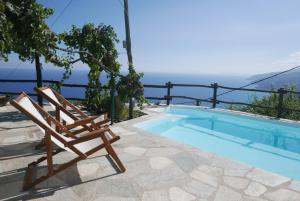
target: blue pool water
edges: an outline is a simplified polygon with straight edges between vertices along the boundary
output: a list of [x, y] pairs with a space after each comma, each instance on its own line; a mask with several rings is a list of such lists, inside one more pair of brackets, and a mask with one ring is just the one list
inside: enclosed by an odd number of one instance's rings
[[293, 124], [283, 123], [276, 120], [271, 120], [249, 117], [241, 115], [236, 115], [225, 112], [219, 112], [206, 109], [198, 109], [174, 107], [170, 107], [164, 111], [168, 114], [163, 119], [147, 121], [136, 125], [136, 126], [152, 133], [176, 140], [176, 141], [188, 144], [213, 153], [257, 167], [286, 176], [295, 179], [300, 180], [300, 126]]

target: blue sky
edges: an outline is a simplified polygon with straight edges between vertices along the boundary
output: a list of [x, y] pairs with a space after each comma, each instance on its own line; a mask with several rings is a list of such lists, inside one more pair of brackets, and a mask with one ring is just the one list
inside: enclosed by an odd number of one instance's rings
[[[143, 72], [166, 72], [204, 74], [253, 74], [283, 70], [300, 63], [300, 10], [300, 0], [187, 0], [129, 0], [133, 56], [136, 69]], [[72, 24], [80, 26], [88, 22], [109, 24], [113, 26], [121, 42], [125, 38], [123, 10], [118, 0], [73, 0], [70, 6], [53, 27], [54, 31], [61, 32], [70, 29]], [[55, 13], [48, 21], [50, 25], [70, 0], [38, 0], [43, 4], [54, 9]], [[120, 55], [119, 59], [125, 69], [127, 63], [126, 52], [119, 43], [118, 48]], [[16, 57], [12, 56], [9, 63], [0, 62], [1, 66], [13, 67], [19, 62]], [[32, 66], [32, 64], [21, 64], [22, 67]]]

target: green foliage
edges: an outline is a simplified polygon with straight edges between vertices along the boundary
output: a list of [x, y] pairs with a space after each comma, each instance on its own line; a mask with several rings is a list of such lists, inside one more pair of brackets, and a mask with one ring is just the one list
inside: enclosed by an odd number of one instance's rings
[[69, 62], [68, 58], [61, 58], [56, 54], [56, 50], [54, 49], [59, 41], [59, 37], [56, 33], [52, 32], [46, 23], [46, 19], [53, 14], [53, 10], [45, 7], [34, 0], [0, 0], [0, 59], [8, 62], [8, 55], [12, 52], [17, 53], [22, 61], [28, 60], [32, 62], [35, 58], [35, 55], [44, 56], [46, 62], [50, 61], [56, 65], [61, 66], [67, 66]]
[[[111, 100], [109, 94], [109, 89], [113, 89], [115, 84], [110, 78], [106, 86], [100, 84], [100, 76], [103, 70], [110, 76], [114, 77], [119, 73], [120, 65], [117, 60], [118, 54], [115, 45], [118, 41], [117, 36], [112, 27], [101, 24], [102, 25], [96, 26], [90, 23], [80, 27], [73, 26], [69, 32], [65, 32], [61, 34], [57, 34], [50, 29], [46, 22], [47, 18], [53, 14], [53, 10], [45, 7], [34, 0], [0, 0], [0, 60], [8, 61], [8, 55], [13, 52], [18, 54], [20, 60], [33, 62], [37, 56], [44, 57], [45, 61], [65, 68], [64, 79], [66, 79], [71, 75], [73, 63], [80, 61], [89, 66], [90, 70], [88, 76], [89, 80], [86, 92], [86, 100], [84, 103], [88, 110], [99, 113], [110, 109]], [[118, 89], [118, 105], [121, 116], [126, 115], [125, 103], [131, 97], [135, 98], [140, 106], [145, 100], [143, 93], [144, 89], [140, 80], [143, 75], [135, 72], [131, 65], [128, 75], [120, 79], [117, 85]], [[67, 49], [65, 49], [57, 46], [63, 42]], [[57, 50], [65, 52], [64, 54], [58, 54]], [[107, 87], [104, 91], [102, 87]]]
[[[276, 109], [261, 108], [248, 106], [243, 108], [238, 109], [246, 112], [252, 113], [270, 116], [275, 117], [277, 116], [278, 98], [278, 94], [275, 94], [275, 93], [268, 96], [265, 96], [259, 99], [256, 95], [252, 100], [251, 104], [257, 105], [265, 107], [271, 107]], [[295, 94], [291, 93], [287, 93], [284, 95], [283, 102], [283, 108], [294, 109], [299, 109], [300, 107], [300, 97]], [[283, 109], [282, 118], [297, 120], [300, 120], [300, 112], [290, 111]], [[285, 87], [286, 90], [292, 91], [296, 91], [296, 87]]]
[[237, 106], [232, 104], [227, 107], [226, 108], [226, 109], [231, 110], [241, 110], [245, 107], [241, 106]]
[[125, 76], [120, 78], [119, 82], [117, 84], [117, 88], [118, 94], [123, 102], [128, 102], [130, 98], [134, 98], [137, 101], [138, 105], [138, 106], [142, 107], [142, 104], [146, 102], [146, 100], [144, 96], [144, 89], [143, 84], [141, 81], [142, 76], [143, 78], [143, 74], [141, 73], [137, 73], [132, 66], [130, 66], [128, 75]]
[[[128, 120], [129, 114], [129, 107], [125, 105], [125, 103], [121, 100], [119, 96], [118, 95], [115, 99], [116, 105], [115, 103], [116, 109], [116, 113], [115, 120], [116, 122], [120, 122], [126, 120]], [[136, 118], [145, 115], [145, 113], [144, 113], [139, 110], [133, 110], [133, 118]]]
[[[65, 43], [68, 48], [79, 52], [79, 56], [81, 61], [89, 66], [90, 70], [88, 74], [89, 81], [88, 86], [85, 93], [86, 99], [85, 105], [87, 109], [96, 112], [102, 112], [106, 107], [104, 102], [107, 97], [108, 93], [102, 94], [102, 86], [100, 82], [100, 77], [104, 65], [111, 73], [119, 73], [120, 65], [117, 60], [118, 54], [114, 44], [118, 42], [116, 34], [111, 26], [101, 25], [95, 27], [93, 23], [89, 23], [80, 28], [73, 26], [71, 30], [60, 35]], [[74, 56], [74, 52], [70, 54]]]

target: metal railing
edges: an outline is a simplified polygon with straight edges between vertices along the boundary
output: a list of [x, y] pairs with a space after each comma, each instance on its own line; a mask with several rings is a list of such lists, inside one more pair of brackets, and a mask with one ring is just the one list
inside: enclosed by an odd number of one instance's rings
[[[146, 99], [153, 100], [165, 100], [167, 105], [170, 105], [173, 99], [187, 99], [193, 101], [198, 107], [202, 102], [211, 103], [211, 108], [216, 108], [218, 104], [241, 105], [261, 108], [273, 110], [277, 110], [277, 118], [281, 118], [284, 111], [291, 111], [300, 112], [300, 109], [287, 108], [283, 107], [283, 102], [285, 94], [290, 93], [296, 94], [300, 96], [300, 92], [290, 91], [283, 88], [279, 88], [278, 90], [263, 90], [257, 89], [239, 88], [223, 86], [218, 84], [219, 83], [214, 83], [210, 85], [194, 84], [181, 84], [168, 82], [164, 85], [148, 84], [144, 84], [144, 88], [155, 88], [166, 89], [166, 95], [162, 97], [146, 97]], [[236, 91], [242, 91], [259, 92], [273, 94], [278, 94], [278, 103], [276, 107], [264, 106], [252, 104], [251, 103], [227, 101], [219, 99], [218, 90], [221, 89]], [[202, 98], [197, 98], [188, 96], [180, 95], [172, 95], [172, 89], [175, 87], [189, 87], [208, 88], [212, 90], [211, 97], [206, 99]], [[86, 88], [89, 86], [82, 84], [73, 84], [61, 83], [60, 81], [52, 80], [43, 80], [43, 84], [51, 84], [55, 85], [58, 90], [60, 91], [62, 87], [69, 87]], [[0, 83], [10, 82], [11, 83], [36, 83], [36, 80], [16, 80], [0, 79]], [[21, 92], [16, 92], [0, 91], [0, 94], [13, 95], [17, 95]], [[73, 97], [66, 97], [66, 99], [83, 101], [83, 98]], [[38, 95], [34, 93], [30, 93], [27, 95], [34, 96]]]

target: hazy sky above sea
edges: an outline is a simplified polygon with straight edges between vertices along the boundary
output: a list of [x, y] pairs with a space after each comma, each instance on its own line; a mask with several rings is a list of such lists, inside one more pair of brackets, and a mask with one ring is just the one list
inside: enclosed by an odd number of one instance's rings
[[[161, 72], [207, 74], [255, 74], [267, 72], [280, 71], [300, 64], [300, 0], [129, 0], [129, 9], [133, 57], [136, 70], [144, 72]], [[124, 17], [121, 2], [124, 0], [73, 0], [69, 7], [53, 27], [54, 31], [59, 32], [69, 30], [72, 24], [79, 26], [89, 22], [97, 24], [103, 23], [112, 25], [117, 33], [120, 41], [125, 39]], [[55, 14], [47, 22], [51, 25], [57, 16], [70, 0], [38, 0], [42, 4], [55, 10]], [[0, 66], [13, 68], [20, 63], [16, 56], [11, 56], [8, 63], [1, 62]], [[125, 68], [127, 64], [126, 50], [122, 48], [121, 41], [118, 47], [120, 53], [119, 60]], [[17, 68], [33, 67], [33, 63], [22, 64]], [[83, 65], [77, 64], [78, 69]], [[44, 66], [52, 66], [48, 64]]]

